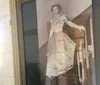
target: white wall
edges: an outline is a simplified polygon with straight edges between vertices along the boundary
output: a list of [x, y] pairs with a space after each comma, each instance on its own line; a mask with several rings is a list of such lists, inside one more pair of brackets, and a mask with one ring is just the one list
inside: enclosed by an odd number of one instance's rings
[[38, 31], [39, 37], [38, 35], [39, 39], [39, 47], [41, 47], [47, 40], [47, 23], [49, 19], [50, 19], [52, 15], [51, 10], [50, 10], [52, 5], [58, 3], [59, 4], [60, 3], [64, 13], [68, 16], [69, 19], [73, 19], [74, 18], [78, 15], [88, 7], [91, 5], [92, 1], [93, 0], [37, 0], [37, 8], [38, 22]]
[[10, 18], [10, 13], [9, 0], [0, 0], [0, 85], [14, 85], [14, 78], [13, 63], [12, 48], [12, 42], [11, 33]]
[[92, 0], [59, 0], [64, 12], [68, 17], [70, 19], [72, 19], [76, 17], [77, 16], [86, 9], [92, 4]]

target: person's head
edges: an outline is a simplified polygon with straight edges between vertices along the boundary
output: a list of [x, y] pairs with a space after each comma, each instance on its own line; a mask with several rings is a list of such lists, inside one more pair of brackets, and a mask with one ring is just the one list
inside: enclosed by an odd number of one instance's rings
[[51, 10], [52, 13], [56, 14], [60, 13], [62, 9], [60, 5], [61, 4], [54, 4], [56, 5], [52, 5]]

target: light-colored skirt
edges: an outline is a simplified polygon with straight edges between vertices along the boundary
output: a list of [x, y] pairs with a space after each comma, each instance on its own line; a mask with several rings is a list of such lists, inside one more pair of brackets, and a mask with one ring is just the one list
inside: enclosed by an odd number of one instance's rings
[[76, 43], [71, 40], [66, 34], [62, 32], [57, 32], [59, 33], [54, 33], [52, 36], [48, 41], [47, 54], [46, 53], [47, 59], [47, 65], [46, 72], [46, 76], [50, 77], [49, 78], [58, 76], [66, 72], [72, 68], [74, 63], [73, 64], [74, 60], [74, 54]]

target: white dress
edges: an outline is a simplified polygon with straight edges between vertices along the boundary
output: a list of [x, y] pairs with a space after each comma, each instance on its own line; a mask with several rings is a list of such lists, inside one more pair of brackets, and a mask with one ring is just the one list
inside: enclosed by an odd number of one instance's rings
[[74, 53], [76, 44], [63, 32], [64, 19], [67, 17], [65, 15], [61, 15], [61, 16], [56, 24], [51, 20], [51, 28], [50, 33], [52, 33], [52, 35], [48, 41], [47, 54], [46, 52], [47, 60], [47, 65], [46, 72], [46, 76], [50, 77], [49, 78], [58, 76], [64, 73], [65, 73], [73, 67], [74, 57]]

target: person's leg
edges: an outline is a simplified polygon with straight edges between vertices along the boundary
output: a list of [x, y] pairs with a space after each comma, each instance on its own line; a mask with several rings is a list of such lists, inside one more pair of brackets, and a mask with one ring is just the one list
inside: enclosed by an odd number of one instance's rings
[[48, 77], [46, 77], [45, 80], [45, 85], [51, 85], [51, 79]]
[[60, 75], [57, 80], [58, 81], [58, 85], [68, 85], [67, 79], [66, 75]]
[[52, 80], [48, 77], [46, 77], [45, 81], [45, 85], [58, 85], [57, 82], [57, 78], [55, 76]]
[[57, 82], [57, 78], [56, 77], [51, 80], [51, 85], [58, 85]]

